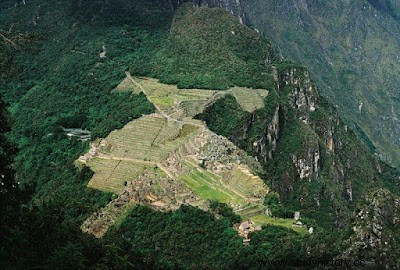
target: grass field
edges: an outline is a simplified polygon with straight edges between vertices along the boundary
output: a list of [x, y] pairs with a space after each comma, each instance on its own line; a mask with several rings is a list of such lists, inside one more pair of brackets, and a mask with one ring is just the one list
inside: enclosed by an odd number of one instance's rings
[[[239, 169], [234, 169], [237, 178], [235, 182], [226, 180], [224, 181], [220, 175], [215, 174], [203, 169], [192, 162], [185, 162], [184, 174], [180, 177], [186, 184], [198, 197], [204, 200], [215, 200], [232, 206], [235, 210], [235, 212], [244, 218], [250, 218], [251, 216], [260, 214], [265, 212], [265, 207], [262, 203], [262, 199], [258, 201], [254, 200], [254, 192], [259, 192], [265, 195], [267, 189], [260, 178], [256, 177], [252, 178], [253, 181], [248, 181], [250, 176], [245, 174]], [[258, 190], [254, 190], [255, 186], [257, 186]]]
[[227, 92], [232, 93], [241, 107], [245, 110], [249, 112], [252, 112], [256, 110], [264, 107], [264, 97], [265, 99], [268, 95], [268, 91], [267, 90], [259, 89], [253, 89], [241, 87], [234, 87], [227, 91]]
[[253, 216], [249, 219], [251, 220], [257, 225], [269, 225], [280, 226], [285, 227], [289, 229], [292, 229], [302, 235], [306, 235], [307, 233], [307, 228], [305, 227], [293, 227], [292, 224], [293, 226], [295, 220], [293, 219], [287, 219], [271, 217], [261, 214], [259, 215]]
[[181, 178], [186, 184], [189, 188], [193, 190], [196, 195], [200, 198], [206, 200], [217, 200], [217, 201], [229, 204], [244, 204], [245, 200], [230, 190], [222, 186], [219, 176], [209, 172], [197, 167], [190, 163], [186, 162], [185, 165], [185, 169], [189, 172], [181, 176]]

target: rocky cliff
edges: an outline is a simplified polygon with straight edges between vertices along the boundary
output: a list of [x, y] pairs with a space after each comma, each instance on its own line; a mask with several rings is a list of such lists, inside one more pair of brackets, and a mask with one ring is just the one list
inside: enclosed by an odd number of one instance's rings
[[271, 121], [267, 126], [261, 138], [253, 143], [253, 147], [261, 160], [265, 163], [272, 158], [272, 153], [276, 150], [277, 144], [277, 140], [279, 139], [280, 125], [280, 108], [279, 105], [276, 109]]
[[359, 207], [354, 213], [353, 220], [354, 218], [353, 234], [349, 241], [350, 245], [343, 254], [342, 257], [356, 259], [365, 260], [370, 267], [383, 267], [387, 269], [396, 269], [400, 267], [397, 251], [399, 247], [398, 244], [399, 237], [398, 226], [400, 222], [400, 199], [393, 195], [388, 190], [380, 189], [366, 195]]
[[242, 7], [241, 0], [165, 0], [171, 7], [171, 8], [175, 9], [180, 5], [184, 3], [189, 2], [193, 3], [196, 5], [200, 6], [204, 6], [212, 8], [220, 8], [228, 11], [234, 16], [238, 18], [241, 24], [245, 24], [248, 23], [246, 16]]
[[[359, 201], [368, 189], [386, 187], [396, 181], [396, 177], [386, 175], [391, 169], [371, 155], [367, 146], [360, 142], [355, 133], [342, 121], [336, 108], [320, 95], [307, 69], [279, 59], [271, 63], [269, 67], [275, 83], [275, 89], [271, 89], [269, 95], [265, 100], [266, 110], [258, 110], [251, 114], [243, 112], [236, 122], [237, 127], [229, 134], [225, 134], [236, 144], [255, 156], [263, 165], [267, 174], [268, 184], [278, 193], [288, 209], [299, 210], [307, 216], [320, 221], [321, 226], [343, 228], [349, 226], [355, 202]], [[212, 129], [216, 122], [227, 122], [230, 115], [237, 114], [238, 107], [233, 106], [227, 101], [219, 105], [206, 109], [206, 121]], [[223, 106], [225, 112], [219, 112], [218, 106]]]
[[[393, 165], [398, 165], [400, 160], [398, 150], [400, 134], [398, 96], [394, 90], [397, 84], [398, 62], [398, 43], [395, 33], [400, 33], [399, 16], [400, 5], [391, 0], [365, 0], [357, 3], [342, 1], [330, 4], [312, 0], [302, 1], [292, 0], [270, 1], [244, 0], [240, 1], [226, 0], [207, 0], [203, 1], [190, 1], [200, 5], [222, 8], [232, 13], [243, 23], [256, 28], [273, 41], [280, 55], [306, 64], [314, 75], [314, 79], [321, 89], [322, 93], [328, 97], [333, 104], [338, 105], [338, 110], [347, 123], [360, 137], [373, 146], [373, 151], [377, 151], [382, 158]], [[381, 44], [379, 40], [386, 40], [386, 44]], [[338, 18], [338, 13], [343, 16]]]
[[[306, 64], [323, 94], [328, 97], [333, 104], [338, 105], [338, 111], [354, 131], [358, 125], [363, 130], [375, 146], [381, 158], [396, 166], [400, 165], [400, 154], [398, 150], [400, 145], [399, 98], [397, 87], [399, 83], [399, 54], [400, 49], [398, 37], [400, 32], [399, 9], [398, 1], [388, 0], [341, 1], [289, 0], [270, 1], [258, 0], [241, 0], [243, 9], [251, 26], [256, 28], [266, 37], [272, 41], [281, 55], [298, 63]], [[366, 137], [361, 132], [357, 131], [359, 137]]]

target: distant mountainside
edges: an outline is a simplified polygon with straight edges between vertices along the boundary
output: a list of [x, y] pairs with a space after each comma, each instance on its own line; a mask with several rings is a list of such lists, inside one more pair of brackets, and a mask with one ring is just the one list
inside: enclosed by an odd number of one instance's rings
[[398, 1], [394, 0], [368, 0], [374, 7], [384, 12], [386, 12], [396, 19], [400, 19], [400, 4]]
[[332, 103], [336, 105], [344, 120], [369, 147], [372, 153], [378, 153], [379, 157], [393, 165], [398, 166], [399, 162], [400, 141], [399, 102], [398, 90], [400, 57], [398, 53], [400, 46], [399, 36], [400, 28], [398, 13], [400, 4], [392, 0], [353, 2], [344, 2], [326, 3], [322, 1], [262, 1], [250, 0], [234, 1], [230, 0], [212, 1], [189, 1], [201, 6], [219, 7], [225, 9], [238, 18], [240, 22], [248, 25], [263, 33], [268, 39], [272, 41], [277, 52], [281, 56], [306, 65], [310, 70], [319, 89]]
[[[0, 91], [10, 103], [10, 111], [14, 120], [11, 136], [20, 149], [13, 164], [20, 186], [29, 185], [30, 189], [20, 191], [30, 201], [22, 203], [8, 224], [0, 224], [5, 236], [0, 243], [0, 265], [7, 269], [47, 268], [56, 269], [256, 269], [272, 260], [286, 260], [326, 258], [366, 259], [371, 267], [398, 267], [398, 212], [394, 206], [400, 202], [399, 172], [371, 153], [375, 146], [366, 136], [362, 142], [346, 121], [341, 118], [337, 108], [321, 94], [323, 86], [318, 87], [307, 67], [284, 59], [285, 49], [268, 41], [246, 25], [251, 17], [242, 14], [241, 1], [199, 1], [193, 4], [176, 1], [137, 0], [59, 1], [32, 0], [28, 1], [4, 1], [0, 3], [0, 32], [5, 38], [0, 39], [7, 61], [1, 63]], [[252, 220], [264, 229], [249, 232], [250, 245], [244, 245], [238, 222]], [[10, 43], [6, 37], [27, 37]], [[390, 262], [383, 260], [385, 256], [393, 258]]]
[[357, 126], [361, 128], [376, 147], [376, 151], [385, 159], [395, 166], [400, 166], [400, 123], [399, 119], [400, 107], [399, 85], [400, 81], [400, 39], [399, 2], [387, 0], [353, 1], [282, 0], [276, 1], [241, 0], [242, 6], [250, 25], [260, 30], [267, 38], [271, 40], [283, 56], [308, 66], [321, 92], [329, 97], [332, 102], [339, 106], [339, 111], [347, 120], [354, 130], [362, 137], [362, 133]]
[[315, 0], [289, 0], [271, 1], [249, 0], [236, 1], [232, 0], [191, 1], [199, 5], [224, 8], [237, 17], [243, 23], [257, 29], [271, 41], [283, 57], [308, 66], [321, 92], [329, 98], [331, 102], [339, 107], [339, 111], [359, 137], [372, 146], [371, 150], [394, 166], [400, 166], [400, 125], [399, 116], [400, 112], [398, 88], [399, 83], [400, 43], [400, 5], [398, 1], [390, 0], [336, 1], [331, 3]]

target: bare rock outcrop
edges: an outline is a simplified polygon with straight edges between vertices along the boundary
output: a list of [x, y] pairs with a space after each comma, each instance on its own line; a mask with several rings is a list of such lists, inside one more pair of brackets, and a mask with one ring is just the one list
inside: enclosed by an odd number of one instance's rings
[[379, 189], [369, 194], [365, 197], [361, 207], [355, 212], [353, 234], [349, 241], [350, 247], [344, 251], [341, 257], [346, 258], [365, 260], [370, 267], [379, 267], [387, 269], [398, 269], [400, 266], [400, 262], [396, 253], [396, 240], [398, 233], [398, 227], [400, 223], [400, 199], [396, 197], [387, 190], [383, 189]]
[[297, 115], [305, 124], [309, 122], [309, 113], [315, 111], [317, 107], [318, 97], [317, 89], [312, 82], [308, 70], [299, 68], [289, 68], [284, 74], [282, 78], [282, 82], [284, 87], [290, 87], [289, 97], [291, 101], [291, 105], [296, 109]]
[[276, 107], [274, 115], [271, 121], [267, 126], [265, 131], [263, 135], [259, 140], [254, 142], [253, 146], [256, 151], [261, 159], [261, 161], [266, 163], [268, 160], [272, 159], [272, 153], [276, 150], [277, 144], [277, 140], [279, 139], [280, 123], [280, 106]]

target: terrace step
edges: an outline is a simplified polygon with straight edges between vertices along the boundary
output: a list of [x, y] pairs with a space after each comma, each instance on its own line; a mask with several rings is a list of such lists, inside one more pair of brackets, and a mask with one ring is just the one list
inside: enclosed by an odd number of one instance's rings
[[262, 205], [251, 205], [249, 206], [238, 210], [235, 212], [241, 216], [247, 217], [252, 216], [259, 214], [265, 213], [266, 207]]

